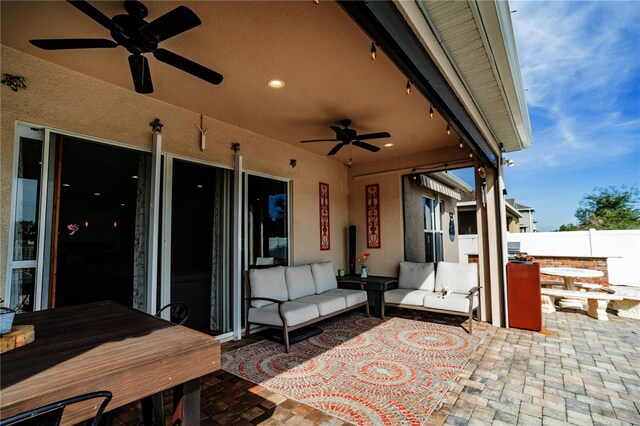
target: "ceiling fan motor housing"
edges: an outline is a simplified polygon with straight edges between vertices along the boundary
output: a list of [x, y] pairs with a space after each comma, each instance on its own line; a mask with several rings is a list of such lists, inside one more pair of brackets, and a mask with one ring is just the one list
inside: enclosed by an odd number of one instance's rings
[[158, 40], [156, 36], [150, 32], [143, 29], [148, 23], [138, 16], [123, 14], [113, 16], [113, 20], [117, 25], [111, 31], [111, 35], [116, 43], [124, 47], [132, 54], [141, 54], [155, 51], [158, 47]]

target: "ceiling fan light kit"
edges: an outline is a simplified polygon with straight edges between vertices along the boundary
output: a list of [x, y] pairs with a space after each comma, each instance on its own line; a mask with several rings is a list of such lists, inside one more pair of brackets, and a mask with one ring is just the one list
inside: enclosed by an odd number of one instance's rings
[[210, 83], [216, 85], [222, 82], [223, 76], [219, 73], [177, 54], [162, 48], [158, 47], [159, 43], [201, 25], [201, 21], [195, 13], [185, 6], [180, 6], [172, 10], [150, 22], [144, 20], [148, 13], [146, 6], [137, 0], [125, 0], [124, 7], [127, 13], [117, 15], [110, 19], [105, 15], [85, 0], [66, 0], [71, 4], [102, 26], [109, 30], [113, 40], [88, 38], [82, 39], [55, 39], [29, 40], [32, 45], [45, 50], [56, 50], [125, 47], [131, 54], [128, 59], [134, 86], [136, 92], [146, 94], [153, 93], [153, 87], [148, 59], [144, 54], [151, 53], [158, 60]]

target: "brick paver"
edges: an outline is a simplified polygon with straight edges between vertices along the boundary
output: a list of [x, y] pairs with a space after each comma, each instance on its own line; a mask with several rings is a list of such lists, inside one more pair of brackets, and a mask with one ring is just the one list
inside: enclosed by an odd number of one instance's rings
[[[611, 315], [608, 321], [598, 321], [587, 316], [584, 312], [560, 309], [555, 313], [545, 315], [546, 334], [522, 330], [497, 328], [485, 323], [474, 324], [474, 330], [484, 330], [485, 338], [468, 365], [462, 370], [430, 418], [428, 424], [467, 425], [640, 425], [640, 322]], [[344, 421], [220, 370], [202, 380], [202, 425], [230, 424], [293, 425], [344, 425]], [[460, 325], [461, 318], [404, 310], [389, 309], [388, 314], [417, 320]], [[141, 420], [139, 403], [116, 409], [113, 425], [137, 425]], [[253, 338], [222, 344], [223, 353], [254, 342]], [[170, 409], [171, 395], [165, 395], [166, 411]]]

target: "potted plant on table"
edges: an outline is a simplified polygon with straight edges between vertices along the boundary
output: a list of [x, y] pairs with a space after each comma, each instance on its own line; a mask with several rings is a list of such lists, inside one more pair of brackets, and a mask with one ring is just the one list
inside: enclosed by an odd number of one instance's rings
[[[361, 268], [361, 272], [360, 277], [363, 278], [367, 278], [368, 276], [368, 266], [363, 263], [362, 263]], [[356, 258], [356, 263], [358, 263], [363, 262], [370, 256], [370, 252], [363, 252], [360, 257]]]
[[535, 257], [522, 252], [519, 252], [514, 255], [515, 259], [514, 263], [532, 264], [535, 263]]

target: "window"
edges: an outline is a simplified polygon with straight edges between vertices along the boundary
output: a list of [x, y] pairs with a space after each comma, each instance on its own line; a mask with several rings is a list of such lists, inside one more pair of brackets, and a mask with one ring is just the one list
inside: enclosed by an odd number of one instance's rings
[[252, 175], [248, 175], [248, 250], [250, 266], [288, 265], [289, 249], [288, 186], [288, 182]]
[[438, 198], [432, 199], [425, 197], [423, 198], [424, 220], [425, 248], [425, 262], [434, 262], [436, 263], [443, 260], [443, 238], [440, 205], [440, 201]]

